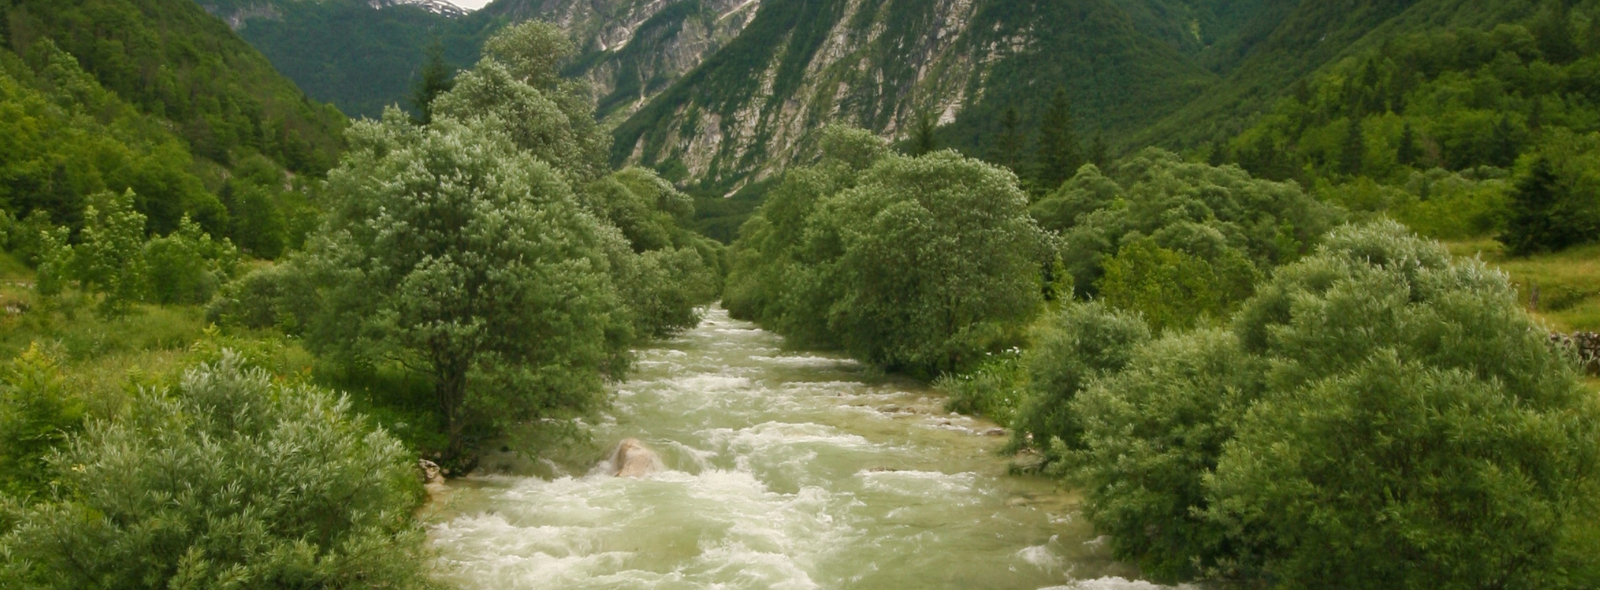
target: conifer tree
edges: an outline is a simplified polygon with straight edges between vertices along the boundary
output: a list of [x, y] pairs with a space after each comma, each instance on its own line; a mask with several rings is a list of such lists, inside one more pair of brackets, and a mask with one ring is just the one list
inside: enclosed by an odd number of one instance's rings
[[1088, 158], [1088, 162], [1093, 164], [1098, 168], [1105, 170], [1109, 163], [1109, 159], [1108, 148], [1105, 142], [1103, 134], [1097, 133], [1091, 143]]
[[1001, 129], [996, 141], [996, 149], [995, 158], [998, 163], [1016, 172], [1023, 147], [1023, 138], [1020, 128], [1020, 117], [1015, 107], [1008, 107], [1002, 114], [1000, 122]]
[[436, 38], [427, 50], [427, 61], [420, 72], [420, 77], [413, 89], [411, 101], [416, 113], [414, 120], [419, 124], [429, 124], [432, 119], [432, 103], [436, 97], [452, 89], [454, 85], [454, 69], [444, 61], [442, 43]]
[[1539, 48], [1547, 61], [1557, 64], [1566, 64], [1579, 57], [1580, 51], [1572, 33], [1570, 13], [1564, 0], [1551, 1], [1530, 27]]
[[917, 117], [916, 126], [913, 131], [912, 142], [910, 149], [910, 156], [921, 156], [937, 150], [937, 141], [935, 135], [935, 122], [930, 114], [924, 113]]
[[1507, 115], [1502, 115], [1493, 128], [1492, 142], [1490, 147], [1491, 151], [1488, 158], [1489, 163], [1497, 167], [1508, 168], [1514, 164], [1519, 153], [1518, 143], [1515, 136], [1515, 131]]
[[1561, 197], [1561, 190], [1551, 162], [1541, 155], [1534, 162], [1527, 176], [1520, 180], [1512, 196], [1511, 215], [1506, 232], [1497, 238], [1513, 255], [1524, 255], [1565, 246], [1567, 241], [1558, 214]]
[[1352, 115], [1349, 120], [1346, 134], [1342, 144], [1340, 163], [1341, 171], [1349, 175], [1359, 175], [1362, 170], [1365, 151], [1365, 138], [1362, 130], [1360, 117]]
[[1399, 143], [1397, 157], [1399, 163], [1406, 166], [1410, 166], [1415, 165], [1420, 156], [1420, 151], [1413, 127], [1408, 121], [1404, 126]]
[[1069, 99], [1064, 89], [1058, 89], [1055, 94], [1041, 124], [1039, 147], [1037, 155], [1036, 188], [1047, 192], [1052, 191], [1074, 175], [1084, 161], [1074, 127]]

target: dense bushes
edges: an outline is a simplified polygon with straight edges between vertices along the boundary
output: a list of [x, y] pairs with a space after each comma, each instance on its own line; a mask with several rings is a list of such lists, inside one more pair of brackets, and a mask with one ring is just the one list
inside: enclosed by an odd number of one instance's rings
[[[1519, 308], [1505, 278], [1474, 261], [1460, 261], [1391, 222], [1339, 228], [1309, 257], [1279, 269], [1238, 312], [1227, 330], [1171, 331], [1155, 341], [1085, 349], [1083, 343], [1109, 342], [1091, 331], [1115, 318], [1082, 303], [1068, 308], [1057, 322], [1064, 335], [1030, 353], [1038, 366], [1061, 369], [1074, 395], [1042, 407], [1064, 412], [1082, 431], [1079, 439], [1050, 432], [1060, 470], [1085, 487], [1087, 513], [1111, 538], [1114, 551], [1158, 580], [1227, 579], [1263, 580], [1278, 588], [1577, 587], [1593, 569], [1569, 559], [1596, 548], [1576, 546], [1574, 532], [1595, 526], [1594, 478], [1600, 457], [1599, 407], [1581, 384], [1570, 358], [1548, 344], [1544, 330]], [[1125, 355], [1107, 364], [1104, 347]]]
[[109, 317], [126, 314], [134, 303], [147, 300], [165, 304], [198, 304], [209, 300], [216, 287], [234, 271], [238, 253], [227, 240], [215, 241], [186, 217], [180, 219], [179, 227], [168, 235], [144, 239], [145, 217], [133, 209], [135, 195], [130, 191], [122, 194], [102, 193], [90, 197], [91, 203], [84, 211], [84, 227], [76, 244], [67, 244], [68, 228], [22, 228], [23, 232], [35, 232], [34, 254], [38, 268], [36, 290], [48, 300], [58, 297], [68, 282], [75, 282], [82, 293], [99, 295], [98, 312]]
[[1257, 179], [1236, 167], [1218, 167], [1184, 161], [1175, 154], [1152, 149], [1137, 154], [1117, 167], [1117, 180], [1104, 175], [1096, 166], [1085, 166], [1061, 188], [1032, 205], [1030, 211], [1044, 228], [1061, 232], [1061, 255], [1080, 295], [1106, 297], [1120, 307], [1141, 312], [1160, 327], [1190, 325], [1203, 312], [1220, 320], [1233, 305], [1248, 296], [1258, 273], [1298, 257], [1339, 218], [1337, 211], [1307, 195], [1297, 185]]
[[831, 128], [824, 132], [822, 161], [814, 167], [790, 172], [744, 229], [735, 245], [726, 303], [735, 316], [755, 319], [800, 342], [843, 348], [856, 357], [890, 369], [928, 377], [973, 366], [990, 353], [1020, 342], [1024, 328], [1042, 305], [1042, 272], [1052, 258], [1044, 235], [1026, 213], [1026, 198], [1009, 172], [946, 151], [913, 158], [890, 153], [874, 136], [858, 130]]
[[414, 465], [399, 442], [350, 413], [347, 402], [315, 387], [276, 382], [260, 369], [245, 368], [237, 356], [227, 353], [218, 362], [192, 369], [171, 389], [147, 390], [134, 397], [126, 419], [93, 422], [49, 458], [50, 491], [31, 506], [0, 506], [0, 584], [10, 588], [158, 587], [171, 588], [429, 588], [423, 534], [410, 517], [421, 496]]

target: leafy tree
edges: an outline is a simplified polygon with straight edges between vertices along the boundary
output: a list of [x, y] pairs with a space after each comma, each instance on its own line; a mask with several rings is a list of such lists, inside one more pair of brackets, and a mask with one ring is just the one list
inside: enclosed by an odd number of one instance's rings
[[200, 304], [209, 301], [216, 290], [232, 273], [237, 262], [238, 252], [228, 240], [215, 241], [190, 220], [184, 217], [178, 230], [166, 236], [153, 238], [145, 244], [143, 256], [148, 270], [149, 292], [154, 301], [163, 304]]
[[1077, 135], [1070, 102], [1064, 89], [1057, 89], [1040, 124], [1035, 176], [1039, 190], [1053, 191], [1075, 174], [1084, 161]]
[[414, 120], [419, 124], [428, 124], [433, 118], [432, 104], [435, 98], [453, 88], [454, 69], [445, 62], [443, 55], [443, 44], [436, 38], [428, 48], [426, 61], [421, 70], [412, 91], [411, 105], [417, 114]]
[[1566, 64], [1580, 57], [1580, 49], [1574, 37], [1570, 12], [1566, 0], [1551, 0], [1529, 26], [1543, 57], [1548, 61], [1555, 64]]
[[1049, 258], [1044, 235], [1025, 213], [1026, 200], [1009, 172], [943, 150], [917, 159], [888, 153], [881, 141], [864, 131], [830, 127], [822, 138], [823, 156], [818, 165], [790, 171], [743, 230], [733, 249], [727, 299], [730, 311], [758, 320], [797, 342], [843, 348], [859, 358], [890, 369], [925, 376], [962, 369], [1021, 337], [1021, 330], [1041, 305], [1040, 270]]
[[1226, 527], [1211, 520], [1200, 508], [1207, 506], [1206, 478], [1250, 403], [1263, 394], [1260, 362], [1244, 353], [1233, 333], [1205, 328], [1194, 332], [1173, 332], [1160, 339], [1122, 349], [1119, 364], [1095, 380], [1082, 383], [1076, 397], [1055, 411], [1081, 425], [1081, 442], [1073, 446], [1065, 442], [1052, 446], [1052, 453], [1072, 459], [1061, 467], [1085, 490], [1084, 512], [1095, 524], [1096, 530], [1109, 535], [1112, 553], [1139, 566], [1141, 573], [1153, 580], [1168, 583], [1228, 575], [1217, 570], [1238, 557]]
[[381, 121], [356, 124], [345, 161], [329, 175], [330, 216], [309, 262], [320, 274], [319, 287], [328, 293], [325, 314], [309, 331], [318, 347], [364, 363], [392, 361], [428, 379], [449, 438], [448, 460], [470, 463], [469, 440], [485, 430], [516, 420], [563, 417], [596, 407], [602, 398], [602, 375], [617, 375], [625, 366], [626, 318], [617, 316], [617, 295], [609, 277], [601, 224], [580, 209], [561, 172], [521, 151], [504, 134], [442, 118], [422, 129], [411, 125], [395, 110]]
[[180, 588], [430, 588], [424, 534], [410, 517], [421, 496], [413, 462], [399, 442], [350, 413], [348, 401], [313, 387], [276, 382], [262, 370], [243, 368], [237, 355], [228, 353], [217, 363], [189, 370], [174, 387], [142, 392], [134, 398], [126, 420], [94, 421], [47, 460], [54, 485], [47, 500], [20, 511], [0, 539], [0, 580], [9, 576], [24, 588], [145, 587]]
[[[1032, 447], [1044, 450], [1049, 461], [1055, 462], [1065, 458], [1065, 450], [1081, 448], [1083, 427], [1077, 414], [1068, 406], [1094, 379], [1123, 370], [1131, 360], [1132, 350], [1151, 338], [1149, 328], [1141, 319], [1130, 313], [1111, 308], [1099, 302], [1067, 303], [1051, 314], [1032, 331], [1030, 338], [1031, 345], [1023, 360], [1028, 378], [1027, 394], [1012, 423], [1013, 448]], [[1053, 447], [1051, 441], [1061, 441], [1062, 448]]]
[[[1105, 263], [1099, 291], [1107, 304], [1113, 307], [1138, 313], [1155, 332], [1194, 327], [1197, 323], [1224, 318], [1233, 303], [1243, 298], [1235, 290], [1248, 295], [1248, 286], [1258, 273], [1236, 250], [1228, 249], [1217, 264], [1187, 252], [1165, 248], [1149, 237], [1126, 243], [1116, 256]], [[1229, 282], [1243, 283], [1243, 288], [1229, 289]]]
[[84, 410], [82, 401], [67, 391], [56, 361], [35, 343], [21, 354], [0, 366], [0, 493], [23, 497], [47, 492], [50, 479], [45, 460], [50, 451], [81, 427]]
[[143, 254], [145, 217], [133, 209], [134, 193], [130, 190], [121, 194], [101, 193], [91, 198], [95, 204], [85, 210], [86, 225], [78, 243], [71, 248], [71, 260], [67, 268], [68, 276], [76, 280], [84, 291], [102, 295], [98, 310], [104, 315], [113, 316], [127, 313], [132, 305], [145, 295], [147, 270]]
[[1041, 303], [1039, 271], [1045, 248], [1044, 236], [1026, 212], [1026, 199], [1005, 171], [945, 151], [918, 158], [887, 157], [864, 172], [854, 187], [819, 201], [807, 248], [837, 248], [837, 257], [820, 266], [818, 278], [836, 284], [839, 295], [829, 310], [826, 324], [838, 342], [855, 356], [882, 366], [923, 376], [958, 370], [977, 362], [981, 356], [1016, 340]]
[[1035, 203], [1030, 210], [1044, 228], [1061, 232], [1060, 255], [1080, 295], [1096, 295], [1105, 264], [1128, 241], [1146, 236], [1155, 238], [1164, 247], [1198, 256], [1220, 269], [1226, 267], [1228, 297], [1236, 301], [1248, 295], [1248, 288], [1236, 282], [1254, 275], [1226, 252], [1234, 251], [1256, 269], [1267, 269], [1297, 257], [1338, 218], [1337, 211], [1305, 194], [1297, 185], [1253, 178], [1235, 166], [1217, 167], [1184, 161], [1180, 156], [1151, 148], [1132, 156], [1119, 167], [1119, 175], [1127, 180], [1126, 187], [1102, 175], [1097, 168], [1086, 167], [1060, 189]]

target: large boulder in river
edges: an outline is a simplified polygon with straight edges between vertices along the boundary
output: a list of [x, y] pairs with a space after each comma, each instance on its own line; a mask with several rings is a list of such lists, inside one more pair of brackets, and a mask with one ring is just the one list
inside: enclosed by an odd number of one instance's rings
[[659, 456], [638, 440], [633, 438], [628, 438], [621, 441], [613, 451], [610, 458], [611, 465], [614, 470], [613, 475], [620, 477], [643, 477], [664, 469], [664, 465]]

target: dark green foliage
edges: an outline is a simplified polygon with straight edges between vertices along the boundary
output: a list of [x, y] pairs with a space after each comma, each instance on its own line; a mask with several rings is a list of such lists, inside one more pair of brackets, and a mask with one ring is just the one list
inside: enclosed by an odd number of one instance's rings
[[1421, 149], [1411, 123], [1407, 122], [1404, 126], [1398, 144], [1396, 157], [1399, 164], [1403, 166], [1413, 166], [1417, 164], [1421, 156]]
[[1557, 175], [1549, 158], [1541, 155], [1535, 158], [1528, 172], [1517, 183], [1510, 202], [1511, 213], [1505, 233], [1497, 237], [1514, 256], [1549, 251], [1558, 251], [1570, 246], [1594, 241], [1600, 233], [1600, 199], [1582, 189], [1563, 182]]
[[480, 13], [454, 19], [412, 6], [389, 6], [377, 10], [362, 0], [266, 1], [202, 0], [198, 3], [224, 15], [256, 10], [271, 5], [279, 18], [246, 18], [236, 33], [270, 60], [272, 65], [316, 100], [330, 102], [350, 117], [380, 117], [385, 107], [413, 103], [414, 90], [431, 64], [430, 47], [439, 46], [447, 68], [473, 64], [486, 37], [507, 21]]
[[15, 514], [0, 538], [0, 580], [8, 579], [27, 589], [106, 587], [216, 588], [430, 588], [423, 532], [410, 517], [421, 496], [413, 460], [396, 440], [350, 413], [347, 401], [306, 385], [276, 383], [262, 370], [244, 368], [238, 356], [226, 353], [219, 362], [189, 370], [174, 387], [145, 391], [135, 397], [126, 420], [92, 422], [48, 461], [55, 484], [44, 500]]
[[1074, 175], [1085, 161], [1075, 128], [1070, 102], [1064, 89], [1057, 89], [1041, 121], [1035, 162], [1034, 178], [1035, 188], [1047, 193], [1055, 191], [1061, 184]]
[[1346, 124], [1346, 131], [1341, 147], [1339, 166], [1339, 170], [1344, 174], [1353, 176], [1361, 174], [1367, 150], [1366, 145], [1365, 135], [1362, 129], [1362, 122], [1360, 116], [1352, 116]]
[[1020, 127], [1020, 120], [1018, 112], [1015, 107], [1008, 107], [1001, 115], [999, 131], [994, 141], [994, 152], [992, 156], [994, 162], [1015, 172], [1019, 170], [1024, 145], [1025, 137]]
[[[1058, 190], [1035, 203], [1030, 210], [1044, 228], [1061, 232], [1061, 255], [1081, 295], [1098, 294], [1106, 261], [1134, 241], [1149, 237], [1160, 247], [1194, 257], [1212, 267], [1196, 276], [1214, 276], [1219, 302], [1202, 304], [1206, 309], [1225, 309], [1228, 301], [1237, 301], [1250, 293], [1248, 285], [1257, 270], [1294, 260], [1339, 217], [1333, 209], [1307, 196], [1298, 186], [1254, 178], [1236, 167], [1221, 167], [1185, 162], [1174, 154], [1152, 149], [1134, 155], [1119, 168], [1120, 183], [1104, 176], [1096, 167], [1085, 167]], [[1129, 287], [1147, 279], [1128, 275]]]
[[423, 66], [413, 87], [410, 104], [418, 114], [415, 118], [419, 124], [426, 124], [432, 121], [432, 103], [436, 97], [453, 88], [454, 69], [445, 62], [442, 43], [436, 40], [427, 49], [427, 61]]
[[608, 269], [602, 225], [580, 209], [562, 173], [518, 148], [505, 135], [442, 118], [420, 129], [392, 109], [381, 122], [363, 122], [352, 128], [350, 153], [328, 180], [333, 210], [305, 264], [321, 294], [320, 315], [309, 323], [308, 339], [317, 351], [360, 367], [397, 361], [431, 382], [439, 415], [450, 441], [445, 458], [453, 469], [471, 466], [472, 436], [516, 421], [564, 417], [596, 407], [603, 393], [602, 376], [620, 374], [627, 364], [628, 331]]
[[1135, 561], [1157, 580], [1229, 579], [1290, 588], [1423, 588], [1500, 586], [1517, 588], [1580, 587], [1562, 572], [1574, 564], [1564, 556], [1593, 553], [1592, 538], [1570, 534], [1594, 523], [1593, 489], [1600, 451], [1596, 428], [1600, 407], [1581, 384], [1572, 359], [1550, 345], [1540, 325], [1522, 310], [1505, 278], [1475, 261], [1454, 260], [1440, 246], [1417, 239], [1394, 222], [1334, 230], [1313, 255], [1277, 270], [1233, 318], [1231, 331], [1177, 333], [1136, 349], [1127, 369], [1092, 382], [1071, 406], [1085, 430], [1075, 475], [1086, 487], [1086, 513], [1111, 536], [1116, 556]]
[[[1224, 246], [1212, 248], [1205, 245], [1221, 245], [1220, 235], [1202, 226], [1184, 225], [1171, 228], [1178, 231], [1195, 233], [1199, 240], [1187, 242], [1209, 250], [1206, 257], [1161, 246], [1156, 239], [1144, 238], [1125, 243], [1115, 256], [1103, 264], [1104, 275], [1097, 286], [1102, 299], [1112, 307], [1137, 313], [1156, 332], [1187, 328], [1224, 318], [1235, 304], [1249, 296], [1259, 275], [1254, 265], [1238, 250]], [[1188, 240], [1173, 240], [1169, 237], [1166, 241], [1176, 247]], [[1169, 232], [1164, 232], [1163, 237], [1174, 236]]]
[[935, 134], [935, 122], [931, 116], [925, 113], [918, 117], [910, 142], [910, 148], [907, 155], [920, 156], [935, 152], [938, 148], [938, 143]]

